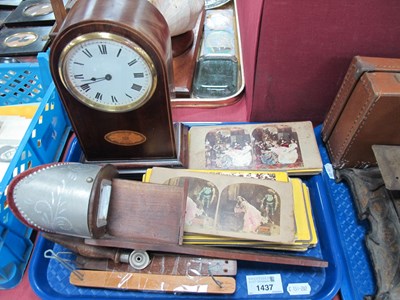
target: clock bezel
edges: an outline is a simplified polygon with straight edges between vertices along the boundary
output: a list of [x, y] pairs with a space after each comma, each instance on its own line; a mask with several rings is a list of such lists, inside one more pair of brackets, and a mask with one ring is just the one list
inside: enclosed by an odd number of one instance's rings
[[[131, 111], [139, 108], [145, 104], [153, 95], [157, 85], [157, 72], [153, 61], [143, 48], [133, 41], [126, 38], [120, 35], [108, 32], [98, 31], [100, 32], [89, 32], [76, 37], [67, 44], [59, 56], [58, 71], [62, 83], [71, 95], [83, 104], [89, 107], [100, 111], [117, 113]], [[151, 73], [151, 83], [146, 93], [129, 104], [119, 105], [113, 105], [103, 104], [96, 102], [82, 94], [72, 81], [68, 78], [66, 69], [67, 67], [66, 60], [67, 54], [75, 47], [90, 40], [94, 40], [99, 39], [114, 41], [128, 47], [137, 53], [146, 63]]]

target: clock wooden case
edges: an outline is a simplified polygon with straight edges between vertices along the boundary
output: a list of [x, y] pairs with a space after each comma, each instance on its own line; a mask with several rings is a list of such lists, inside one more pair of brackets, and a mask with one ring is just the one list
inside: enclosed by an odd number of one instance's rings
[[176, 159], [177, 153], [170, 106], [171, 88], [173, 81], [171, 40], [167, 23], [161, 13], [146, 0], [118, 0], [112, 1], [80, 0], [70, 9], [51, 46], [50, 68], [56, 86], [81, 146], [87, 161], [122, 161]]

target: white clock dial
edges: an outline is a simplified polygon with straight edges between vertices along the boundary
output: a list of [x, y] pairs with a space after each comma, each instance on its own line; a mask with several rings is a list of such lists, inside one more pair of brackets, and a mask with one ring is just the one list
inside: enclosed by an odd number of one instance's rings
[[143, 49], [133, 42], [114, 34], [98, 32], [83, 35], [71, 41], [61, 54], [60, 59], [59, 71], [64, 84], [69, 91], [80, 101], [89, 106], [102, 111], [113, 112], [129, 111], [137, 108], [144, 104], [151, 96], [156, 85], [156, 79], [154, 65]]

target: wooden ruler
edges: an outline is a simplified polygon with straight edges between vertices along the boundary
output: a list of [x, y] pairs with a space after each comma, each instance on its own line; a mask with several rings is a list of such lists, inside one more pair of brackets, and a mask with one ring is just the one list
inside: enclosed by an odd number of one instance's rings
[[204, 293], [227, 294], [233, 294], [236, 289], [236, 281], [233, 277], [211, 276], [191, 276], [169, 275], [148, 274], [106, 271], [78, 270], [84, 277], [79, 279], [73, 272], [70, 276], [70, 283], [77, 286], [100, 288], [117, 289], [131, 290], [172, 292], [185, 293]]

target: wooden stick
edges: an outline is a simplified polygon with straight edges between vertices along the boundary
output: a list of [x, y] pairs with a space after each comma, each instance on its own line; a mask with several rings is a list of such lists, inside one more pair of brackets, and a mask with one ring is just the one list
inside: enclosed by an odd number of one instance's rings
[[67, 12], [65, 8], [62, 0], [51, 0], [51, 3], [54, 15], [55, 15], [56, 22], [55, 31], [57, 32], [59, 28], [63, 22], [67, 14]]
[[168, 252], [178, 254], [187, 254], [196, 256], [217, 258], [224, 259], [251, 261], [267, 263], [311, 267], [320, 267], [324, 268], [328, 267], [329, 262], [318, 258], [295, 255], [286, 255], [269, 252], [245, 250], [227, 249], [209, 246], [191, 245], [158, 244], [151, 244], [113, 237], [109, 237], [111, 236], [98, 239], [85, 239], [85, 244], [104, 247], [115, 247], [129, 249], [140, 249], [149, 251], [164, 252]]
[[70, 283], [77, 286], [130, 290], [151, 291], [194, 293], [205, 293], [228, 294], [233, 294], [236, 289], [236, 281], [233, 277], [210, 276], [187, 276], [169, 275], [147, 274], [143, 274], [109, 271], [101, 271], [79, 270], [83, 275], [83, 280], [79, 279], [73, 272], [70, 276]]

